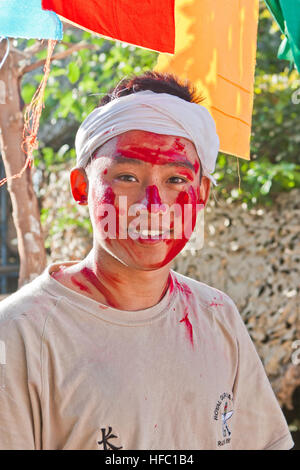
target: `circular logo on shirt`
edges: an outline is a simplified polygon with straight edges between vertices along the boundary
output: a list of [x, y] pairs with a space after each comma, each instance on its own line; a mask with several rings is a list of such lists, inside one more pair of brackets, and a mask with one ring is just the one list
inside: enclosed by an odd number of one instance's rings
[[232, 392], [228, 393], [224, 391], [219, 397], [214, 410], [214, 420], [218, 422], [218, 435], [220, 435], [220, 439], [218, 439], [217, 443], [218, 447], [225, 445], [230, 443], [231, 439], [231, 419], [234, 411], [233, 408], [233, 396]]

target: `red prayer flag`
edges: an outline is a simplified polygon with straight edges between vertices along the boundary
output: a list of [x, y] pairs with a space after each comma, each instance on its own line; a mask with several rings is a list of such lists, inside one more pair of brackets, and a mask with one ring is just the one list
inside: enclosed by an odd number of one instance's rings
[[79, 27], [100, 35], [160, 52], [174, 53], [175, 41], [174, 0], [130, 0], [42, 0], [42, 8], [46, 10], [51, 10], [67, 21]]

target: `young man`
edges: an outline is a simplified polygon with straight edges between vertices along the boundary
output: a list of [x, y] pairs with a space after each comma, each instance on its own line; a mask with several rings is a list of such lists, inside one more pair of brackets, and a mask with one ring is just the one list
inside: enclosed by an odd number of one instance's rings
[[0, 392], [0, 449], [176, 449], [290, 449], [293, 444], [287, 425], [255, 349], [234, 303], [229, 296], [217, 289], [179, 274], [170, 269], [171, 262], [187, 243], [199, 212], [207, 202], [219, 144], [212, 118], [188, 85], [182, 85], [172, 76], [148, 73], [142, 76], [124, 81], [82, 123], [76, 137], [77, 165], [71, 172], [72, 195], [79, 204], [88, 204], [93, 228], [93, 249], [83, 261], [57, 263], [48, 267], [43, 274], [1, 303], [0, 341], [3, 347]]

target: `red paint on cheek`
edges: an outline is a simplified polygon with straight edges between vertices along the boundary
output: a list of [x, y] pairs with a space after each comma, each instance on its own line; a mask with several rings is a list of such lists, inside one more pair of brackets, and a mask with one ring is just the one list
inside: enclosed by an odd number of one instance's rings
[[192, 324], [191, 324], [189, 319], [188, 316], [187, 308], [185, 308], [184, 315], [185, 315], [180, 321], [180, 322], [184, 322], [186, 326], [187, 331], [189, 336], [190, 341], [193, 347], [193, 329]]
[[181, 210], [178, 210], [178, 213], [175, 209], [175, 216], [177, 216], [178, 218], [179, 215], [184, 213], [184, 205], [188, 203], [189, 201], [189, 196], [187, 192], [185, 191], [181, 191], [178, 195], [175, 202], [177, 204], [180, 206]]
[[[178, 195], [175, 201], [179, 208], [175, 206], [174, 214], [176, 218], [181, 216], [182, 231], [181, 238], [167, 239], [165, 241], [168, 251], [166, 256], [161, 265], [162, 266], [170, 262], [183, 248], [187, 242], [190, 237], [193, 230], [195, 226], [197, 215], [197, 203], [196, 193], [193, 187], [191, 185], [188, 191], [181, 191]], [[185, 210], [185, 204], [189, 204], [187, 212]], [[189, 234], [187, 237], [187, 233]]]
[[115, 194], [110, 186], [108, 186], [105, 190], [105, 191], [102, 197], [101, 198], [100, 202], [103, 203], [110, 204], [114, 204], [115, 200]]
[[71, 276], [71, 282], [78, 287], [79, 287], [80, 290], [87, 292], [91, 294], [91, 292], [89, 288], [80, 282], [74, 277], [76, 276]]
[[[102, 206], [110, 205], [114, 206], [116, 211], [115, 200], [116, 196], [114, 192], [110, 186], [105, 188], [104, 193], [99, 196], [97, 195], [97, 191], [94, 186], [92, 191], [92, 195], [94, 203], [94, 213], [95, 221], [100, 231], [106, 230], [106, 227], [102, 227], [103, 218], [104, 220], [110, 212], [107, 208]], [[109, 243], [109, 234], [106, 239]], [[109, 223], [108, 225], [108, 231], [110, 228]], [[99, 224], [101, 224], [101, 228], [100, 230]], [[115, 221], [118, 222], [118, 217]]]

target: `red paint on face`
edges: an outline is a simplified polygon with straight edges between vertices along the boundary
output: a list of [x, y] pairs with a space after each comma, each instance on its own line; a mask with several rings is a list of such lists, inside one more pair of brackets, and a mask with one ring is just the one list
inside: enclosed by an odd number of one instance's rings
[[105, 190], [105, 191], [102, 197], [101, 198], [100, 203], [103, 203], [110, 204], [114, 205], [115, 199], [115, 194], [111, 187], [109, 185]]
[[88, 293], [92, 294], [89, 288], [80, 282], [74, 277], [76, 276], [71, 276], [71, 282], [78, 287], [79, 287], [79, 289]]
[[200, 167], [200, 163], [198, 158], [196, 161], [195, 159], [194, 168], [196, 174], [197, 174]]
[[161, 149], [160, 147], [156, 148], [150, 148], [142, 146], [135, 146], [135, 145], [123, 147], [119, 145], [116, 150], [124, 157], [138, 159], [146, 163], [150, 163], [152, 165], [165, 165], [166, 163], [177, 162], [191, 162], [186, 158], [185, 154], [180, 154], [175, 152], [173, 148], [166, 150]]
[[[157, 145], [160, 141], [154, 138], [151, 148], [134, 144], [129, 146], [127, 145], [122, 146], [123, 141], [122, 139], [118, 140], [117, 149], [124, 157], [133, 158], [137, 158], [145, 162], [153, 164], [163, 165], [170, 162], [187, 162], [191, 163], [186, 157], [186, 152], [185, 143], [180, 140], [180, 138], [176, 138], [170, 149], [164, 149], [162, 145]], [[196, 159], [193, 165], [195, 172], [197, 176], [200, 166], [199, 158]]]
[[[184, 229], [189, 223], [192, 231], [194, 229], [196, 221], [197, 215], [197, 201], [196, 194], [194, 189], [191, 185], [188, 191], [181, 191], [176, 199], [176, 203], [181, 207], [182, 221], [182, 234], [181, 238], [175, 239], [177, 238], [168, 239], [164, 240], [168, 248], [168, 251], [161, 265], [162, 266], [168, 263], [181, 251], [188, 241], [189, 239], [185, 234]], [[185, 204], [190, 204], [189, 211], [188, 210], [186, 215], [184, 209]], [[177, 214], [175, 209], [175, 216], [179, 217], [179, 210]]]
[[149, 186], [146, 188], [147, 208], [147, 209], [150, 213], [151, 211], [151, 207], [152, 203], [153, 205], [155, 204], [160, 206], [161, 204], [161, 200], [158, 189], [156, 185], [151, 185], [153, 186]]
[[[92, 193], [92, 197], [94, 202], [95, 220], [96, 223], [101, 224], [101, 231], [106, 229], [104, 225], [102, 228], [102, 221], [106, 218], [108, 214], [108, 210], [102, 210], [104, 209], [103, 205], [111, 205], [115, 207], [115, 202], [116, 196], [113, 190], [110, 186], [106, 186], [103, 193], [101, 193], [99, 197], [97, 194], [97, 190], [93, 187]], [[109, 234], [106, 239], [109, 244]], [[118, 223], [119, 218], [117, 216], [116, 223]], [[109, 230], [109, 224], [108, 227]]]
[[179, 171], [178, 169], [178, 174], [185, 177], [190, 181], [193, 181], [194, 177], [193, 179], [192, 173], [187, 170], [184, 170], [180, 169]]
[[[152, 165], [164, 165], [171, 162], [185, 162], [193, 165], [195, 170], [198, 171], [199, 167], [198, 159], [190, 160], [187, 153], [184, 143], [177, 137], [170, 146], [166, 145], [161, 139], [154, 136], [149, 142], [142, 137], [129, 142], [125, 136], [117, 140], [116, 145], [115, 152], [126, 158], [134, 158], [143, 161]], [[158, 241], [149, 239], [144, 243], [145, 247], [153, 243], [157, 250], [161, 250], [163, 260], [159, 263], [152, 264], [152, 267], [158, 268], [163, 266], [170, 262], [182, 249], [188, 241], [184, 233], [184, 223], [189, 221], [193, 230], [196, 220], [196, 204], [198, 197], [198, 191], [196, 196], [195, 189], [191, 185], [188, 191], [182, 191], [178, 196], [175, 202], [180, 205], [182, 217], [182, 239], [170, 238], [162, 239]], [[119, 210], [113, 189], [108, 187], [98, 204], [105, 203], [109, 203], [114, 205], [116, 212], [116, 230], [117, 242], [106, 236], [106, 244], [112, 248], [114, 244], [118, 245], [119, 249], [123, 250], [130, 258], [141, 257], [141, 241], [130, 238], [124, 239], [119, 239]], [[152, 205], [160, 205], [161, 211], [163, 205], [160, 196], [158, 187], [155, 184], [146, 189], [147, 208], [150, 213]], [[192, 182], [193, 171], [178, 169]], [[188, 214], [184, 215], [184, 208], [185, 204], [190, 204], [192, 209]], [[174, 225], [171, 221], [171, 231]], [[168, 201], [172, 205], [175, 201]], [[139, 250], [136, 248], [139, 243]]]
[[185, 147], [184, 143], [181, 142], [179, 138], [177, 138], [175, 139], [174, 148], [180, 151], [182, 151], [186, 148]]
[[185, 308], [184, 315], [185, 315], [180, 321], [180, 322], [184, 322], [186, 326], [190, 341], [193, 347], [193, 329], [192, 324], [191, 324], [189, 319], [188, 316], [187, 308]]

